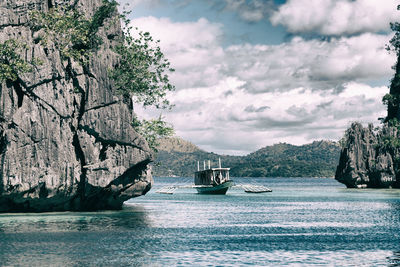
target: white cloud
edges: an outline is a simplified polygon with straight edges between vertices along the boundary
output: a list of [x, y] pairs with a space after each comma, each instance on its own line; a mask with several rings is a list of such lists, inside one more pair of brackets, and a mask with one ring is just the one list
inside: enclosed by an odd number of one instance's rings
[[150, 32], [155, 38], [161, 40], [160, 47], [177, 71], [172, 74], [172, 81], [176, 84], [178, 89], [181, 88], [202, 85], [210, 85], [215, 80], [219, 80], [220, 65], [223, 61], [224, 56], [224, 51], [220, 45], [220, 38], [223, 33], [221, 24], [211, 23], [207, 20], [202, 18], [194, 22], [173, 22], [167, 18], [144, 17], [132, 20], [132, 26], [137, 26], [142, 30]]
[[[164, 116], [173, 124], [178, 135], [198, 145], [204, 149], [220, 153], [239, 154], [247, 153], [263, 146], [279, 142], [301, 144], [317, 139], [338, 139], [351, 121], [375, 122], [386, 113], [380, 99], [389, 90], [385, 87], [373, 87], [366, 83], [372, 80], [389, 79], [393, 72], [390, 67], [394, 64], [395, 57], [386, 53], [384, 46], [391, 36], [368, 33], [352, 37], [332, 38], [328, 40], [307, 40], [297, 37], [289, 42], [274, 46], [249, 44], [222, 48], [219, 37], [223, 32], [223, 25], [212, 23], [204, 19], [193, 22], [176, 23], [170, 20], [149, 17], [133, 20], [134, 25], [146, 31], [150, 31], [157, 39], [161, 39], [161, 45], [164, 52], [176, 69], [173, 79], [177, 85], [177, 91], [169, 95], [176, 108]], [[142, 116], [150, 115], [157, 116], [159, 111], [146, 110], [136, 107], [137, 113]]]
[[315, 33], [325, 35], [332, 35], [353, 34], [365, 32], [372, 32], [389, 31], [389, 22], [398, 21], [399, 16], [397, 9], [398, 1], [394, 0], [301, 0], [289, 0], [274, 12], [270, 18], [271, 22], [275, 25], [281, 24], [286, 27], [289, 32], [296, 33]]
[[184, 51], [195, 48], [205, 48], [216, 43], [220, 35], [222, 35], [222, 24], [211, 23], [206, 19], [202, 18], [194, 22], [174, 22], [167, 18], [156, 18], [151, 16], [149, 17], [143, 17], [132, 20], [132, 26], [138, 26], [142, 29], [148, 31], [153, 34], [159, 39], [162, 40], [161, 45], [166, 52], [177, 52]]
[[368, 34], [347, 38], [333, 38], [329, 41], [307, 40], [297, 37], [290, 42], [275, 46], [260, 45], [256, 46], [248, 45], [233, 46], [227, 49], [226, 54], [229, 75], [234, 75], [247, 82], [246, 87], [249, 91], [258, 92], [277, 90], [288, 90], [299, 87], [313, 88], [315, 90], [321, 90], [340, 87], [344, 83], [351, 81], [368, 81], [392, 75], [391, 67], [394, 63], [394, 57], [386, 52], [384, 46], [391, 37], [387, 35]]
[[352, 37], [332, 38], [328, 41], [314, 40], [305, 40], [299, 37], [295, 37], [289, 42], [273, 46], [248, 44], [233, 46], [223, 50], [220, 37], [223, 33], [223, 26], [201, 19], [195, 22], [178, 23], [165, 18], [146, 17], [134, 20], [131, 24], [149, 32], [162, 42], [160, 46], [177, 71], [172, 75], [172, 79], [177, 85], [177, 89], [204, 86], [213, 86], [225, 76], [235, 76], [246, 82], [245, 86], [249, 91], [258, 92], [277, 90], [288, 90], [299, 87], [309, 87], [315, 90], [339, 87], [344, 83], [351, 81], [364, 82], [384, 78], [388, 79], [392, 74], [391, 67], [394, 63], [395, 58], [386, 52], [385, 47], [392, 35], [367, 34]]

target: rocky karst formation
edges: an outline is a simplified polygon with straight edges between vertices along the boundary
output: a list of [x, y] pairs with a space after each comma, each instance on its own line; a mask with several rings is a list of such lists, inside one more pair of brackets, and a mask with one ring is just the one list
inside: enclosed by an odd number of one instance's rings
[[152, 180], [149, 164], [153, 156], [145, 140], [135, 132], [131, 126], [133, 107], [129, 100], [119, 97], [113, 91], [112, 82], [108, 79], [107, 70], [116, 62], [116, 55], [109, 49], [121, 31], [119, 24], [107, 22], [99, 31], [98, 35], [102, 38], [101, 48], [93, 56], [88, 69], [84, 69], [78, 64], [69, 64], [61, 60], [59, 51], [53, 46], [46, 48], [34, 41], [35, 36], [27, 24], [29, 10], [39, 10], [46, 11], [53, 6], [61, 3], [73, 5], [89, 17], [101, 4], [103, 0], [0, 0], [0, 42], [13, 38], [27, 44], [25, 58], [38, 58], [44, 63], [35, 67], [34, 71], [20, 75], [16, 82], [3, 82], [0, 86], [0, 212], [116, 209], [121, 208], [123, 201], [146, 193], [151, 188]]
[[340, 182], [344, 184], [349, 188], [400, 188], [400, 150], [398, 145], [398, 141], [400, 137], [400, 132], [397, 127], [391, 126], [385, 123], [382, 128], [376, 129], [371, 125], [365, 128], [359, 123], [353, 123], [346, 133], [344, 142], [340, 157], [339, 164], [337, 168], [335, 178]]

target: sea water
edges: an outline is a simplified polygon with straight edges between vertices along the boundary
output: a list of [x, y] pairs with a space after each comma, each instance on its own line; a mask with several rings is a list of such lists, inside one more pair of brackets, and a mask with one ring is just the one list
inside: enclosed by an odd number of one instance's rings
[[315, 265], [344, 266], [400, 266], [400, 189], [359, 190], [347, 189], [333, 179], [320, 178], [235, 178], [236, 184], [248, 184], [263, 185], [273, 189], [272, 193], [250, 194], [239, 188], [231, 188], [226, 195], [200, 195], [192, 188], [177, 189], [173, 195], [157, 194], [156, 190], [168, 185], [187, 185], [192, 182], [192, 178], [155, 178], [155, 185], [147, 195], [127, 201], [122, 211], [6, 214], [0, 214], [0, 266], [230, 266], [280, 266], [284, 265], [305, 266]]

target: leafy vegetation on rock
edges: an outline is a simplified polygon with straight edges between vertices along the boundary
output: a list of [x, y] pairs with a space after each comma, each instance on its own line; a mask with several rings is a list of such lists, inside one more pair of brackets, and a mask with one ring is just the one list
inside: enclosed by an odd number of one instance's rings
[[[109, 69], [109, 77], [114, 81], [115, 92], [127, 98], [132, 98], [145, 107], [153, 106], [159, 109], [173, 108], [166, 96], [169, 91], [173, 91], [175, 87], [169, 82], [168, 72], [173, 72], [169, 62], [161, 51], [159, 41], [155, 41], [148, 32], [142, 32], [135, 28], [139, 33], [134, 37], [133, 29], [130, 25], [131, 23], [127, 16], [130, 12], [126, 12], [117, 18], [122, 19], [124, 27], [120, 37], [116, 39], [117, 43], [112, 49], [118, 55], [116, 64]], [[88, 18], [77, 9], [73, 7], [60, 5], [52, 8], [47, 12], [32, 11], [30, 15], [30, 28], [36, 34], [35, 41], [48, 49], [53, 45], [60, 53], [62, 60], [79, 62], [88, 72], [89, 62], [94, 53], [99, 50], [102, 40], [97, 35], [100, 28], [104, 26], [105, 21], [116, 12], [117, 2], [113, 0], [103, 0], [102, 5], [95, 11], [93, 16]], [[151, 148], [155, 149], [157, 145], [156, 140], [161, 137], [173, 135], [173, 129], [168, 123], [164, 122], [161, 115], [158, 119], [146, 120], [140, 120], [134, 117], [133, 127], [144, 136]], [[76, 90], [77, 94], [83, 90]]]
[[110, 1], [104, 0], [102, 5], [91, 18], [86, 18], [79, 10], [74, 7], [61, 5], [57, 7], [51, 8], [48, 12], [32, 11], [30, 14], [30, 20], [29, 22], [31, 30], [38, 33], [36, 37], [35, 41], [47, 47], [51, 41], [55, 46], [60, 52], [61, 56], [64, 60], [72, 59], [82, 64], [86, 64], [93, 52], [97, 50], [101, 43], [101, 39], [97, 35], [100, 28], [104, 25], [104, 21], [112, 15], [118, 3], [114, 0]]
[[167, 72], [174, 72], [158, 45], [159, 41], [154, 41], [151, 35], [147, 32], [139, 32], [137, 38], [132, 37], [130, 33], [133, 28], [129, 27], [123, 32], [125, 32], [123, 40], [114, 49], [116, 53], [120, 55], [119, 62], [110, 71], [111, 77], [115, 80], [115, 85], [119, 93], [125, 96], [133, 96], [138, 103], [142, 103], [145, 106], [154, 106], [157, 108], [167, 108], [171, 106], [166, 97], [167, 92], [172, 91], [176, 88], [169, 82], [169, 78]]
[[376, 128], [377, 142], [375, 145], [375, 149], [378, 151], [389, 152], [392, 156], [393, 154], [393, 158], [396, 158], [400, 156], [400, 135], [399, 137], [400, 131], [400, 124], [399, 122], [395, 117], [384, 124], [383, 127]]
[[[154, 41], [149, 32], [139, 32], [137, 37], [134, 37], [127, 14], [120, 16], [125, 25], [117, 44], [113, 49], [118, 55], [118, 62], [110, 68], [110, 76], [113, 80], [117, 92], [127, 97], [134, 97], [137, 102], [147, 106], [154, 106], [158, 108], [172, 107], [166, 97], [167, 92], [176, 89], [169, 81], [168, 72], [174, 71], [159, 47], [159, 41]], [[112, 16], [118, 4], [115, 0], [103, 0], [103, 5], [99, 7], [91, 18], [87, 18], [78, 10], [69, 6], [52, 8], [47, 12], [32, 11], [30, 15], [30, 28], [37, 33], [36, 41], [41, 43], [45, 47], [49, 46], [50, 42], [54, 44], [64, 60], [73, 60], [85, 65], [96, 50], [98, 50], [102, 42], [97, 35], [100, 28], [104, 26], [104, 21]]]
[[13, 82], [17, 80], [18, 76], [20, 74], [32, 71], [32, 67], [36, 64], [40, 64], [40, 62], [35, 61], [29, 62], [21, 56], [23, 50], [24, 50], [28, 47], [14, 39], [9, 39], [0, 44], [0, 82], [5, 81], [9, 81]]
[[184, 140], [173, 138], [162, 139], [154, 170], [155, 176], [162, 176], [172, 175], [183, 176], [192, 176], [197, 167], [197, 161], [201, 162], [200, 166], [202, 168], [204, 160], [211, 160], [212, 166], [217, 167], [218, 157], [222, 160], [223, 166], [231, 168], [231, 175], [239, 177], [333, 177], [339, 156], [340, 150], [340, 146], [335, 142], [321, 141], [301, 146], [296, 146], [283, 143], [265, 147], [250, 154], [245, 156], [236, 156], [218, 155], [214, 153], [209, 153], [198, 148]]
[[161, 116], [157, 119], [145, 120], [146, 119], [140, 120], [134, 120], [133, 125], [136, 131], [144, 137], [148, 143], [149, 147], [154, 151], [158, 151], [157, 147], [160, 145], [159, 142], [160, 139], [167, 136], [171, 136], [175, 133], [173, 127], [163, 120]]

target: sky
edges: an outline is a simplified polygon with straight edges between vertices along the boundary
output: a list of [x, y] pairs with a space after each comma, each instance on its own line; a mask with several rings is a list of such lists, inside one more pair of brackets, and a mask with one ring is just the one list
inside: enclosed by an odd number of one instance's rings
[[175, 106], [171, 111], [144, 109], [137, 105], [134, 110], [144, 119], [161, 115], [175, 127], [176, 135], [195, 144], [206, 151], [222, 154], [244, 155], [266, 146], [283, 142], [298, 145], [310, 143], [316, 140], [339, 140], [352, 122], [373, 123], [379, 125], [378, 118], [386, 116], [385, 106], [381, 103], [382, 96], [388, 92], [396, 56], [384, 49], [393, 35], [390, 29], [390, 22], [399, 21], [400, 15], [396, 0], [121, 0], [122, 5], [128, 3], [133, 12], [131, 16], [133, 26], [150, 33], [156, 39], [160, 39], [160, 47], [175, 69], [170, 77], [177, 90], [167, 96]]

